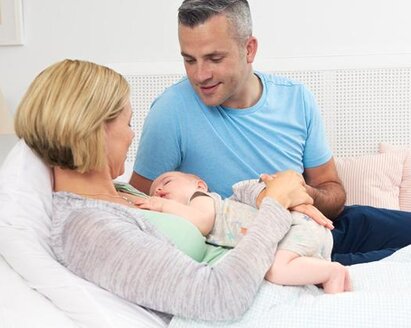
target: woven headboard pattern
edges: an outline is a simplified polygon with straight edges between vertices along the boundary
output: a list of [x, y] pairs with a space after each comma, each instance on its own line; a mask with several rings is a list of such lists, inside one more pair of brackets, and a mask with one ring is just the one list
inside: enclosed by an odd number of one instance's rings
[[[285, 76], [303, 83], [312, 91], [315, 96], [323, 117], [330, 146], [336, 156], [354, 156], [376, 152], [379, 142], [386, 142], [395, 145], [411, 145], [411, 67], [409, 68], [395, 68], [365, 69], [274, 72], [275, 74]], [[181, 74], [150, 75], [146, 74], [123, 74], [130, 84], [132, 92], [131, 96], [134, 115], [132, 123], [136, 136], [128, 155], [128, 161], [134, 161], [140, 135], [145, 117], [153, 100], [167, 87], [181, 78]]]

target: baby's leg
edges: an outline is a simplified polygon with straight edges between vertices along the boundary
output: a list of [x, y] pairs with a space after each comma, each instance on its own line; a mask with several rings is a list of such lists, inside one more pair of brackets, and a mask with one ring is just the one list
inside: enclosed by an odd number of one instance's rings
[[270, 269], [266, 275], [266, 280], [277, 284], [288, 285], [322, 284], [324, 289], [325, 293], [336, 293], [351, 290], [351, 285], [347, 269], [339, 263], [326, 261], [321, 259], [309, 257], [302, 257], [293, 252], [285, 250], [278, 250], [276, 254], [274, 262]]

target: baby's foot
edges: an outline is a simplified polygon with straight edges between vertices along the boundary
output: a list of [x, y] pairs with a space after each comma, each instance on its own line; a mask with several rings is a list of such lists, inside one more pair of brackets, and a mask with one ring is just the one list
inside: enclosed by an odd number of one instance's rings
[[331, 262], [332, 266], [331, 271], [330, 278], [322, 284], [325, 293], [333, 294], [342, 292], [347, 291], [351, 291], [351, 283], [348, 271], [344, 266], [336, 262]]

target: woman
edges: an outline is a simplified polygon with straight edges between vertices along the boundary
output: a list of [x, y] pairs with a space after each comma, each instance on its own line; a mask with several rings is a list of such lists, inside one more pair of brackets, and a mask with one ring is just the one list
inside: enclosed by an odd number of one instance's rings
[[[153, 221], [148, 212], [138, 209], [131, 195], [117, 191], [112, 180], [123, 173], [126, 153], [134, 135], [130, 127], [131, 113], [128, 84], [121, 75], [108, 68], [85, 61], [65, 60], [49, 67], [39, 74], [32, 83], [19, 106], [16, 116], [16, 132], [54, 171], [54, 184], [51, 244], [58, 260], [74, 273], [134, 303], [169, 315], [164, 316], [167, 321], [174, 315], [195, 319], [210, 320], [226, 320], [239, 318], [250, 306], [265, 275], [271, 264], [278, 242], [290, 228], [291, 214], [285, 209], [303, 203], [313, 203], [301, 183], [301, 177], [290, 172], [266, 181], [267, 185], [257, 218], [237, 247], [228, 252], [212, 265], [197, 262], [176, 247], [178, 236], [167, 236], [162, 233], [156, 217]], [[181, 226], [195, 240], [198, 230]], [[167, 218], [178, 223], [178, 218]]]

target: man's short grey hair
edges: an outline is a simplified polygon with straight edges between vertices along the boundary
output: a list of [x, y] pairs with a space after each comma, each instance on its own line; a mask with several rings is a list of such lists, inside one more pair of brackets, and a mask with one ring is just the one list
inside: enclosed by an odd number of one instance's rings
[[205, 22], [212, 17], [221, 14], [225, 15], [232, 25], [235, 36], [241, 40], [245, 40], [252, 35], [252, 22], [250, 10], [247, 0], [184, 0], [178, 11], [178, 20], [179, 24], [190, 27], [194, 27]]

